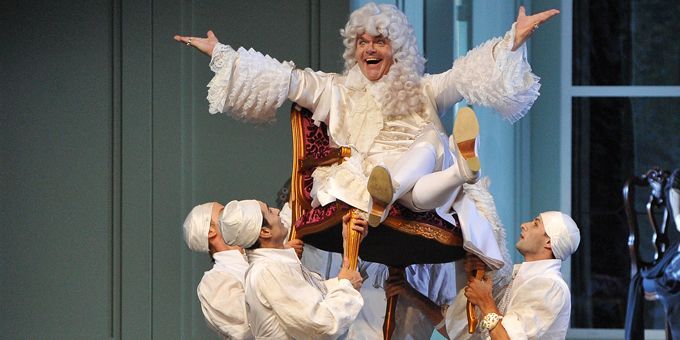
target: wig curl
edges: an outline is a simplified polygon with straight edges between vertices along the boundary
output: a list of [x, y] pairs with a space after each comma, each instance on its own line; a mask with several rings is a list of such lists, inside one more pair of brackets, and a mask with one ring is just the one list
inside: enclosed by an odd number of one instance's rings
[[358, 63], [355, 57], [357, 37], [365, 33], [375, 36], [381, 35], [390, 40], [394, 62], [391, 66], [388, 73], [381, 79], [384, 87], [381, 92], [383, 97], [378, 99], [383, 106], [383, 113], [389, 115], [399, 115], [417, 113], [423, 113], [424, 98], [421, 91], [421, 78], [423, 74], [425, 60], [419, 53], [413, 27], [409, 23], [405, 14], [393, 5], [368, 3], [352, 13], [344, 29], [339, 30], [346, 48], [343, 56], [345, 63], [345, 74]]

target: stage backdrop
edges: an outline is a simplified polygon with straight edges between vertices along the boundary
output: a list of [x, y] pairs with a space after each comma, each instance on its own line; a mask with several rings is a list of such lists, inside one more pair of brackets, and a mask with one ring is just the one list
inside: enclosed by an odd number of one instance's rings
[[277, 190], [290, 176], [291, 149], [288, 104], [281, 109], [276, 124], [257, 127], [236, 122], [223, 115], [208, 115], [205, 86], [211, 77], [208, 57], [172, 40], [174, 33], [202, 36], [211, 28], [223, 43], [254, 48], [282, 60], [294, 60], [298, 66], [333, 71], [342, 70], [342, 43], [338, 32], [350, 13], [348, 1], [172, 1], [128, 0], [36, 1], [4, 1], [0, 11], [2, 42], [0, 50], [1, 115], [0, 218], [2, 233], [0, 240], [0, 334], [7, 339], [93, 339], [116, 338], [139, 339], [196, 339], [217, 338], [205, 325], [194, 290], [204, 271], [211, 266], [208, 255], [193, 255], [181, 241], [182, 220], [193, 205], [205, 201], [256, 197], [273, 204]]

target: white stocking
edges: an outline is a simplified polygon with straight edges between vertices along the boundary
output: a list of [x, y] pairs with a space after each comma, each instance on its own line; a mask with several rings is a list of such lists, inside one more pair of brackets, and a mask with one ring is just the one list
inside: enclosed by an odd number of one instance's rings
[[434, 209], [443, 205], [448, 201], [455, 189], [456, 189], [466, 182], [465, 178], [460, 173], [458, 165], [454, 163], [448, 168], [444, 170], [425, 175], [418, 180], [412, 189], [411, 198], [413, 205], [420, 210], [426, 211]]
[[416, 182], [422, 177], [433, 172], [436, 164], [436, 155], [434, 147], [430, 144], [426, 142], [418, 142], [416, 141], [399, 159], [392, 167], [388, 168], [393, 181], [398, 184], [393, 198], [393, 202], [395, 201], [411, 190]]

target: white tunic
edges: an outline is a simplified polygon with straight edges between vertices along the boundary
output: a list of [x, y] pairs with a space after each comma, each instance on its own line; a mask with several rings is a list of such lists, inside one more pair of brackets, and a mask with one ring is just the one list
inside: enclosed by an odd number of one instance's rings
[[[526, 262], [514, 266], [514, 276], [509, 291], [503, 300], [507, 299], [507, 305], [505, 311], [501, 310], [504, 316], [501, 322], [511, 339], [565, 339], [569, 325], [571, 304], [570, 290], [560, 274], [561, 260], [543, 260]], [[467, 321], [464, 315], [464, 308], [448, 308], [446, 326], [449, 338], [456, 339], [466, 336]], [[455, 304], [464, 306], [465, 296], [461, 293]]]
[[325, 287], [325, 293], [313, 285], [305, 278], [301, 264], [293, 249], [281, 249], [261, 248], [248, 252], [250, 263], [245, 282], [246, 301], [251, 330], [257, 339], [333, 339], [345, 333], [363, 306], [363, 299], [347, 279], [332, 279], [321, 282], [317, 276], [318, 283]]
[[229, 339], [253, 339], [247, 320], [243, 281], [248, 265], [243, 255], [238, 250], [230, 250], [215, 253], [213, 257], [215, 261], [213, 268], [205, 273], [197, 288], [197, 292], [205, 319], [209, 326], [224, 338]]

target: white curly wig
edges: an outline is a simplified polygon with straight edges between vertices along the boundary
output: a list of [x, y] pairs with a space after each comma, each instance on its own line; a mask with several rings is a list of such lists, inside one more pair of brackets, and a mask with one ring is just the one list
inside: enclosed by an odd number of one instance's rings
[[420, 80], [423, 74], [425, 60], [419, 53], [413, 27], [409, 23], [406, 16], [396, 6], [384, 4], [378, 5], [371, 2], [356, 10], [351, 14], [345, 28], [340, 30], [345, 48], [343, 56], [345, 63], [345, 74], [358, 63], [355, 57], [357, 37], [365, 33], [375, 36], [381, 35], [389, 39], [392, 49], [394, 63], [387, 74], [379, 80], [383, 83], [382, 98], [377, 98], [383, 105], [383, 113], [389, 115], [399, 115], [413, 113], [422, 113], [425, 100], [422, 94], [420, 86]]

